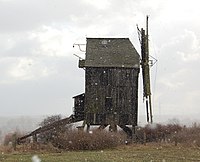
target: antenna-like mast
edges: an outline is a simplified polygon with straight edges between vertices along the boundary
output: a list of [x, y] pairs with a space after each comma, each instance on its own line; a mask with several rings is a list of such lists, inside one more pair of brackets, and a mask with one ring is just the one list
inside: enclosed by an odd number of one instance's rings
[[143, 95], [144, 99], [146, 102], [147, 120], [148, 124], [149, 122], [152, 123], [153, 121], [152, 109], [151, 96], [150, 79], [149, 61], [149, 46], [148, 23], [148, 15], [146, 18], [146, 34], [145, 31], [142, 27], [140, 32], [141, 34], [141, 53], [142, 57], [141, 64], [142, 68], [143, 86]]

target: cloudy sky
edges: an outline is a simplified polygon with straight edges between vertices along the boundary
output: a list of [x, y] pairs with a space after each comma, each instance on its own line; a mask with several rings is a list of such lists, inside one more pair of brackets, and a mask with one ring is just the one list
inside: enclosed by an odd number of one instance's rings
[[[0, 109], [0, 116], [27, 115], [46, 115], [57, 114], [70, 115], [72, 112], [73, 102], [72, 97], [83, 92], [84, 92], [84, 71], [77, 67], [78, 59], [74, 54], [84, 57], [84, 52], [81, 52], [77, 47], [73, 48], [73, 43], [81, 43], [85, 44], [86, 37], [129, 37], [139, 53], [140, 47], [136, 27], [136, 23], [141, 27], [145, 27], [145, 16], [149, 15], [150, 52], [152, 56], [157, 58], [159, 62], [151, 68], [154, 115], [189, 115], [191, 116], [200, 114], [200, 110], [198, 101], [200, 96], [200, 78], [199, 74], [200, 64], [200, 23], [199, 19], [200, 15], [200, 1], [194, 0], [95, 0], [0, 0]], [[140, 114], [145, 114], [144, 105], [142, 102], [142, 88], [140, 85], [139, 102]]]

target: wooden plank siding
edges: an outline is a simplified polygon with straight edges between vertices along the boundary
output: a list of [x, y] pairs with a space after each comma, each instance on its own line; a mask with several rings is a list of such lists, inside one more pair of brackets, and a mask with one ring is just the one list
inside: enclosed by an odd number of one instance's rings
[[101, 67], [87, 67], [85, 73], [86, 77], [85, 86], [85, 114], [86, 122], [92, 124], [109, 124], [111, 120], [115, 120], [116, 124], [121, 125], [137, 125], [138, 93], [138, 80], [139, 68], [121, 68], [117, 67], [113, 68]]
[[84, 93], [73, 97], [74, 101], [74, 119], [75, 121], [79, 121], [84, 120], [84, 108], [85, 102], [84, 104], [85, 100], [85, 95]]

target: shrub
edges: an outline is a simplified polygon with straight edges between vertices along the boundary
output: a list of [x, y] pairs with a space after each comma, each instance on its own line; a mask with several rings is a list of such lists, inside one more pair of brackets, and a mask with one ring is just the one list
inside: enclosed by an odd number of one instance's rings
[[98, 150], [108, 148], [112, 148], [117, 146], [125, 142], [125, 137], [123, 133], [116, 133], [108, 132], [101, 130], [96, 130], [94, 131], [89, 133], [81, 131], [82, 132], [75, 131], [71, 131], [64, 134], [61, 134], [55, 138], [54, 139], [52, 143], [55, 146], [61, 149], [74, 150]]
[[180, 125], [176, 124], [160, 125], [162, 124], [149, 124], [144, 127], [140, 127], [137, 131], [136, 137], [138, 142], [157, 142], [166, 141], [169, 137], [170, 139], [172, 135], [182, 130], [182, 127]]
[[200, 126], [195, 125], [191, 127], [185, 127], [180, 131], [176, 133], [176, 131], [171, 137], [171, 141], [176, 142], [174, 143], [179, 143], [183, 145], [188, 146], [200, 147]]
[[18, 140], [16, 139], [22, 136], [22, 133], [21, 133], [18, 131], [19, 132], [9, 133], [4, 136], [4, 138], [3, 142], [4, 146], [8, 146], [9, 144], [13, 144], [17, 142], [16, 140]]
[[164, 141], [168, 143], [173, 143], [176, 145], [180, 144], [184, 146], [191, 147], [191, 146], [196, 147], [200, 147], [200, 125], [198, 125], [195, 123], [192, 127], [180, 126], [179, 124], [173, 123], [175, 124], [160, 125], [162, 124], [145, 125], [147, 126], [138, 128], [136, 136], [139, 143], [154, 142], [160, 142]]

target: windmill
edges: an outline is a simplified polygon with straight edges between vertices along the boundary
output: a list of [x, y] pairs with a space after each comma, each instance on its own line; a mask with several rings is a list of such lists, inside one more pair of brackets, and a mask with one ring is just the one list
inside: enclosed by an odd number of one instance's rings
[[[143, 98], [146, 104], [147, 122], [149, 123], [153, 123], [152, 103], [151, 96], [152, 95], [151, 92], [150, 74], [150, 62], [153, 66], [153, 64], [152, 60], [149, 59], [149, 43], [148, 26], [148, 19], [149, 17], [147, 15], [146, 20], [146, 32], [143, 28], [139, 29], [137, 26], [138, 31], [139, 39], [141, 46], [141, 66], [142, 70], [143, 86]], [[155, 59], [154, 57], [155, 61], [158, 61]]]
[[[87, 130], [89, 130], [90, 126], [99, 126], [99, 129], [103, 129], [109, 126], [109, 131], [116, 131], [118, 126], [124, 130], [131, 139], [134, 139], [136, 134], [136, 127], [138, 123], [138, 80], [141, 64], [143, 81], [143, 96], [146, 104], [147, 118], [147, 123], [152, 123], [153, 121], [151, 98], [150, 77], [150, 68], [148, 36], [148, 17], [147, 15], [146, 24], [146, 31], [142, 28], [138, 28], [139, 38], [141, 45], [141, 61], [139, 54], [129, 39], [130, 38], [87, 38], [86, 44], [74, 44], [73, 47], [77, 45], [80, 51], [85, 53], [85, 58], [82, 58], [75, 54], [74, 55], [79, 58], [79, 63], [78, 67], [85, 69], [85, 92], [73, 97], [74, 101], [74, 113], [69, 117], [43, 127], [39, 128], [25, 136], [18, 139], [19, 142], [31, 136], [35, 137], [35, 141], [37, 141], [37, 134], [57, 128], [64, 128], [66, 124], [73, 123], [80, 121], [84, 121], [82, 127], [87, 126]], [[81, 49], [81, 45], [86, 45], [86, 51]]]

